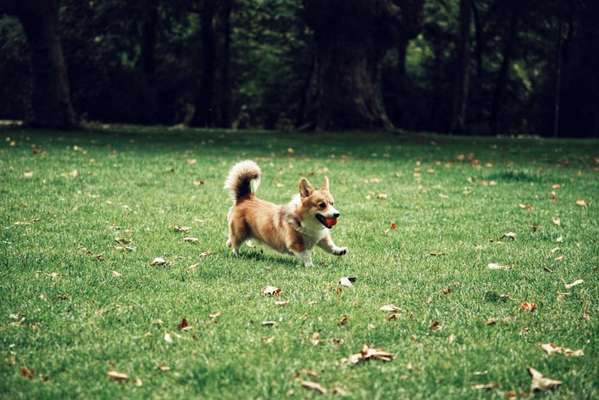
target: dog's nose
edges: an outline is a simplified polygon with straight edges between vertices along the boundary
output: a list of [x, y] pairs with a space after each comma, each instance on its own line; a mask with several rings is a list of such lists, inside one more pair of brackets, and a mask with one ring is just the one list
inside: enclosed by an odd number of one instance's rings
[[333, 214], [333, 218], [337, 218], [341, 215], [337, 212]]

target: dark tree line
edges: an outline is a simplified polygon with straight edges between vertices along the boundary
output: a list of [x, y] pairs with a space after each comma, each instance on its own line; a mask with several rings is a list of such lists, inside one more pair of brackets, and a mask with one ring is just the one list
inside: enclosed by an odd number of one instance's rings
[[179, 0], [97, 0], [82, 2], [75, 0], [0, 0], [0, 119], [27, 119], [32, 126], [69, 129], [86, 120], [135, 123], [184, 124], [190, 126], [313, 130], [386, 129], [426, 130], [469, 134], [532, 133], [561, 136], [599, 136], [599, 2], [595, 0]]

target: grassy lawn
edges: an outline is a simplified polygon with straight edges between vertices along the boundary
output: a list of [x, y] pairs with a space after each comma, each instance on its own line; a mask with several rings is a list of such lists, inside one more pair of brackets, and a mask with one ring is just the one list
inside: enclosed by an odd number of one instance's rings
[[[300, 382], [319, 382], [331, 396], [354, 398], [495, 398], [531, 396], [528, 366], [564, 383], [550, 396], [560, 399], [599, 397], [599, 242], [599, 142], [353, 134], [306, 136], [249, 132], [196, 131], [116, 126], [105, 131], [64, 133], [0, 129], [0, 398], [312, 398], [320, 395]], [[226, 248], [226, 214], [230, 202], [222, 187], [228, 169], [236, 160], [255, 159], [264, 172], [259, 197], [285, 203], [295, 193], [300, 175], [319, 185], [326, 173], [342, 217], [332, 233], [338, 245], [349, 247], [349, 255], [337, 258], [316, 249], [313, 268], [305, 268], [293, 259], [258, 246], [242, 248], [240, 258], [231, 257]], [[364, 343], [394, 354], [393, 361], [372, 360], [349, 366], [341, 360], [361, 350]], [[544, 353], [540, 344], [549, 343], [585, 352], [579, 357]], [[269, 284], [282, 289], [279, 297], [265, 297], [261, 290]], [[344, 276], [357, 277], [353, 287], [342, 287], [337, 282]], [[128, 380], [109, 379], [109, 370], [127, 374]], [[388, 303], [401, 309], [394, 314], [379, 309]], [[164, 257], [166, 266], [150, 266], [155, 257]], [[175, 232], [174, 226], [190, 226], [190, 233]], [[534, 312], [521, 309], [524, 302], [535, 304]], [[472, 386], [494, 382], [489, 391]], [[565, 285], [580, 279], [585, 282], [567, 289]], [[177, 328], [185, 317], [190, 329]], [[510, 269], [490, 269], [491, 262]], [[515, 241], [502, 236], [514, 231]]]

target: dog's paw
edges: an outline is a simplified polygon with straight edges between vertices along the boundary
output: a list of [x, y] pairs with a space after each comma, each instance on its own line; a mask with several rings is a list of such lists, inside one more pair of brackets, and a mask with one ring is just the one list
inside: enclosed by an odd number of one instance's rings
[[335, 249], [335, 250], [334, 254], [338, 256], [342, 256], [347, 254], [348, 250], [347, 247], [342, 247]]

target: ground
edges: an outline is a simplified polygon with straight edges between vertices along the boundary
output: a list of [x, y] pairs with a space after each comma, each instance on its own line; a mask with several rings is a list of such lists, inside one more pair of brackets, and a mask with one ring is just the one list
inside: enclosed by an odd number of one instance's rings
[[[4, 398], [264, 398], [307, 398], [320, 396], [316, 390], [302, 386], [302, 381], [319, 382], [329, 395], [353, 398], [495, 398], [531, 396], [528, 366], [562, 382], [552, 398], [598, 398], [599, 222], [599, 142], [353, 133], [306, 135], [107, 126], [84, 132], [39, 132], [1, 128], [0, 133], [0, 392]], [[226, 215], [230, 202], [222, 186], [230, 165], [247, 157], [258, 161], [264, 175], [258, 195], [273, 202], [287, 202], [296, 191], [299, 178], [304, 175], [318, 185], [327, 174], [342, 218], [332, 232], [337, 244], [349, 247], [349, 255], [337, 258], [316, 249], [313, 268], [306, 268], [290, 257], [257, 246], [243, 247], [239, 258], [231, 257], [226, 246]], [[392, 361], [370, 360], [351, 365], [343, 361], [366, 345], [392, 353]], [[540, 346], [546, 342], [584, 352], [583, 356], [548, 355]], [[270, 285], [282, 290], [277, 297], [264, 296], [263, 289]], [[340, 277], [356, 277], [352, 288], [339, 285]], [[126, 374], [127, 379], [110, 379], [110, 371]], [[157, 256], [165, 259], [166, 265], [150, 265]], [[175, 232], [175, 226], [190, 227], [190, 232]], [[390, 303], [400, 311], [379, 310]], [[476, 389], [476, 384], [492, 384], [490, 389]], [[581, 278], [584, 283], [565, 288]], [[184, 318], [190, 326], [179, 329]]]

